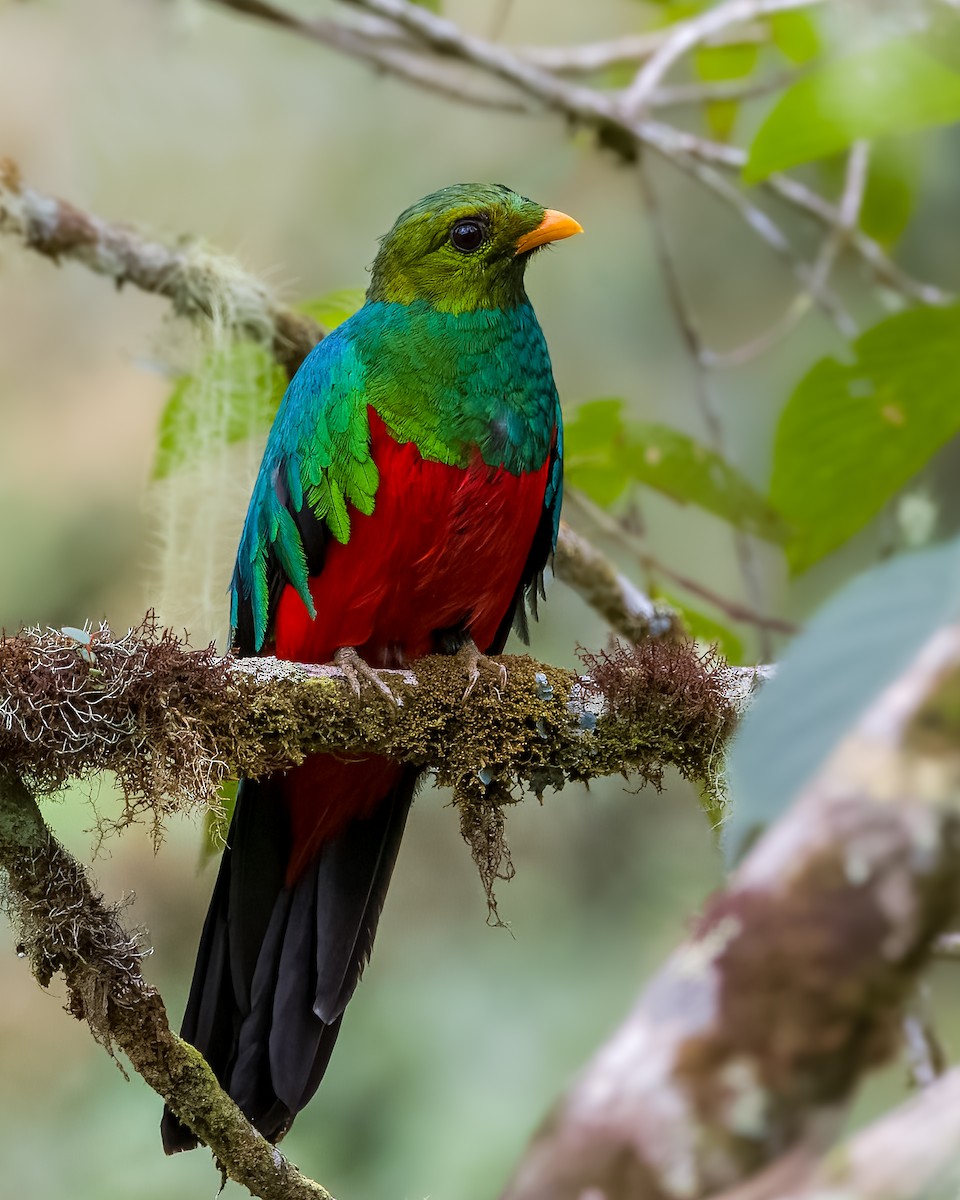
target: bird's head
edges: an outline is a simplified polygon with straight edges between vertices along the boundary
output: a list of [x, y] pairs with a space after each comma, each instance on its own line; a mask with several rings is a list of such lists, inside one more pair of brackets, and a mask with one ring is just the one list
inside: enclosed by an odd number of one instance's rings
[[367, 295], [368, 300], [407, 303], [422, 299], [441, 311], [460, 312], [486, 308], [510, 308], [524, 299], [523, 278], [526, 263], [536, 248], [583, 231], [575, 220], [558, 211], [548, 210], [502, 185], [462, 184], [447, 187], [427, 196], [405, 211], [381, 242]]

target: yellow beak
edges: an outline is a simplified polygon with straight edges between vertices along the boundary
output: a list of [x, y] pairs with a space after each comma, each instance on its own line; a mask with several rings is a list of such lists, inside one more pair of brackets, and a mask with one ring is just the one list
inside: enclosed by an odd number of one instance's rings
[[525, 253], [541, 245], [570, 237], [583, 231], [582, 227], [575, 219], [560, 211], [547, 209], [541, 222], [536, 228], [520, 237], [516, 243], [515, 254]]

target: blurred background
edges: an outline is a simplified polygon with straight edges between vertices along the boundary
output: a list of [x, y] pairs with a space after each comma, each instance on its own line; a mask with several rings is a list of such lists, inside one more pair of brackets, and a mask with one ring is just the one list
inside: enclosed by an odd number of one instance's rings
[[[538, 258], [528, 280], [568, 415], [590, 398], [622, 396], [630, 413], [704, 438], [691, 368], [663, 293], [634, 175], [550, 116], [519, 117], [453, 106], [298, 39], [189, 0], [101, 0], [0, 3], [0, 153], [14, 158], [29, 185], [162, 236], [195, 235], [232, 254], [291, 301], [364, 285], [377, 240], [409, 202], [450, 181], [495, 180], [579, 218], [588, 234]], [[723, 873], [715, 836], [692, 791], [670, 775], [662, 794], [613, 779], [516, 806], [507, 825], [518, 876], [498, 891], [507, 930], [488, 927], [482, 891], [445, 796], [426, 787], [415, 806], [369, 970], [352, 1004], [325, 1084], [283, 1145], [291, 1158], [339, 1197], [478, 1199], [492, 1194], [564, 1083], [620, 1017]], [[198, 644], [224, 634], [228, 573], [260, 448], [238, 452], [228, 478], [150, 482], [158, 422], [174, 376], [198, 351], [161, 299], [114, 289], [78, 265], [52, 263], [0, 240], [0, 626], [81, 624], [106, 618], [116, 630], [138, 622], [150, 604]], [[128, 1083], [84, 1028], [64, 1015], [57, 986], [42, 994], [0, 930], [0, 1157], [5, 1195], [82, 1200], [215, 1196], [220, 1179], [205, 1151], [164, 1159], [157, 1132], [161, 1103], [136, 1077]], [[792, 295], [792, 279], [731, 213], [668, 171], [656, 175], [684, 280], [710, 343], [729, 346], [761, 331]], [[158, 855], [145, 829], [102, 844], [92, 867], [107, 898], [127, 897], [126, 917], [155, 949], [145, 966], [178, 1023], [214, 872], [201, 866], [200, 820], [173, 821]], [[769, 360], [720, 381], [730, 456], [759, 489], [766, 487], [775, 421], [793, 381], [818, 355], [838, 349], [835, 335], [815, 316]], [[616, 36], [655, 24], [661, 6], [629, 0], [596, 0], [587, 6], [532, 0], [487, 4], [453, 0], [444, 10], [469, 29], [517, 42], [562, 44]], [[949, 288], [960, 283], [960, 140], [949, 131], [924, 135], [915, 209], [898, 254], [918, 275]], [[645, 492], [643, 534], [651, 552], [725, 596], [743, 592], [729, 530], [709, 515]], [[766, 610], [799, 619], [840, 580], [898, 535], [884, 517], [833, 558], [791, 583], [775, 548], [757, 549]], [[601, 647], [607, 630], [570, 590], [552, 583], [531, 652], [557, 664], [576, 665], [576, 646]], [[68, 845], [89, 862], [96, 814], [116, 805], [109, 781], [68, 792], [46, 811]], [[214, 556], [170, 562], [170, 511], [213, 533]], [[945, 1039], [960, 1046], [954, 974], [936, 987]], [[901, 1088], [900, 1068], [891, 1068], [857, 1109], [867, 1113]], [[864, 321], [883, 315], [882, 296], [859, 299]], [[934, 469], [953, 478], [955, 461], [945, 456]], [[749, 628], [744, 634], [748, 662], [758, 654]]]

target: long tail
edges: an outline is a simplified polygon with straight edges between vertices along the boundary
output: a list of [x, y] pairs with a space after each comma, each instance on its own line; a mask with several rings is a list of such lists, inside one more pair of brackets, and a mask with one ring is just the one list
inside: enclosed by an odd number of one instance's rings
[[[257, 1128], [271, 1141], [279, 1140], [319, 1086], [336, 1040], [344, 1009], [368, 960], [419, 770], [370, 758], [349, 764], [318, 758], [275, 780], [241, 782], [234, 816], [202, 935], [181, 1033], [204, 1055], [223, 1086]], [[363, 815], [333, 822], [330, 813], [343, 812], [343, 796], [317, 795], [312, 785], [319, 778], [364, 797]], [[161, 1129], [166, 1154], [192, 1148], [198, 1143], [190, 1130], [165, 1108]]]

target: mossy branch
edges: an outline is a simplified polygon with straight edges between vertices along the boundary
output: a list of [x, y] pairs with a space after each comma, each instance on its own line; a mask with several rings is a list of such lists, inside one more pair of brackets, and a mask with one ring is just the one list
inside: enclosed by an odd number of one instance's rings
[[69, 779], [105, 769], [116, 772], [132, 817], [146, 806], [157, 816], [188, 803], [211, 803], [225, 775], [261, 776], [290, 767], [316, 752], [371, 751], [431, 769], [439, 782], [482, 805], [491, 791], [501, 798], [525, 786], [539, 794], [547, 787], [631, 770], [656, 783], [669, 764], [703, 786], [714, 786], [716, 759], [754, 672], [735, 669], [683, 642], [651, 641], [587, 659], [588, 677], [543, 664], [524, 656], [505, 656], [506, 686], [480, 685], [464, 700], [465, 675], [456, 659], [432, 656], [417, 662], [415, 671], [383, 673], [398, 702], [388, 703], [373, 690], [357, 698], [335, 667], [314, 667], [267, 658], [245, 659], [218, 656], [213, 647], [193, 651], [149, 617], [140, 627], [116, 639], [105, 625], [92, 632], [31, 630], [0, 641], [0, 761], [41, 793], [57, 789]]
[[19, 940], [19, 952], [28, 958], [40, 986], [47, 986], [55, 973], [61, 972], [66, 983], [69, 1013], [88, 1024], [95, 1038], [111, 1053], [120, 1048], [134, 1068], [213, 1152], [224, 1172], [263, 1200], [333, 1200], [328, 1191], [303, 1175], [257, 1132], [221, 1088], [203, 1057], [171, 1031], [161, 996], [141, 976], [139, 943], [121, 926], [116, 909], [108, 906], [92, 886], [83, 867], [53, 838], [32, 795], [16, 775], [3, 770], [0, 774], [0, 866], [8, 876], [5, 900]]

